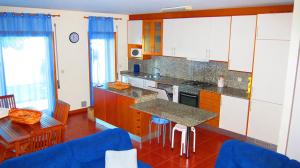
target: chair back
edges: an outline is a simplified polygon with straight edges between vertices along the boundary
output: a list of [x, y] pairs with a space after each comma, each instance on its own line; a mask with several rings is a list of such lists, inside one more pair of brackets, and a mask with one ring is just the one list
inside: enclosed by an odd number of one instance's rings
[[55, 128], [50, 128], [48, 129], [43, 129], [36, 131], [32, 132], [30, 137], [29, 144], [29, 150], [27, 151], [28, 153], [35, 152], [39, 150], [42, 150], [51, 146], [61, 143], [62, 138], [61, 136], [62, 134], [61, 129]]
[[0, 108], [16, 108], [16, 105], [14, 95], [7, 95], [3, 96], [0, 96]]
[[63, 125], [66, 125], [68, 119], [68, 115], [70, 110], [70, 106], [69, 104], [64, 102], [60, 100], [59, 99], [56, 103], [54, 114], [53, 118], [54, 117], [57, 120], [63, 123]]

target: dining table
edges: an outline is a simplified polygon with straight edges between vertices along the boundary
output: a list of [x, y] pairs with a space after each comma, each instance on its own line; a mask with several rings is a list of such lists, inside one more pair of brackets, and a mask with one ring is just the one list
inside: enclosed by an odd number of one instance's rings
[[44, 113], [41, 117], [40, 122], [30, 125], [17, 123], [12, 121], [9, 116], [0, 119], [0, 144], [5, 146], [7, 148], [15, 151], [15, 156], [19, 156], [24, 153], [24, 145], [28, 146], [30, 138], [37, 133], [39, 133], [43, 131], [50, 131], [51, 135], [55, 135], [55, 137], [48, 137], [51, 138], [55, 138], [55, 142], [57, 143], [61, 143], [63, 137], [62, 136], [63, 124], [59, 121], [45, 114]]

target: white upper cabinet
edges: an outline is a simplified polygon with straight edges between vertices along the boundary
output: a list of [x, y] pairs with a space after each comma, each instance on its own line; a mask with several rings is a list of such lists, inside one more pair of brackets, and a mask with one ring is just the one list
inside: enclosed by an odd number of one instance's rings
[[283, 101], [285, 84], [287, 68], [287, 63], [289, 51], [289, 41], [277, 40], [256, 40], [256, 50], [254, 64], [253, 74], [252, 93], [252, 99], [264, 101], [271, 103], [279, 104], [283, 104]]
[[165, 19], [164, 21], [163, 36], [164, 34], [163, 43], [164, 44], [163, 51], [163, 55], [169, 56], [184, 57], [190, 60], [201, 61], [207, 61], [211, 60], [222, 61], [228, 61], [228, 55], [230, 32], [230, 17], [212, 17], [208, 18], [195, 18], [173, 19]]
[[249, 100], [228, 96], [222, 95], [221, 100], [220, 119], [219, 127], [239, 134], [246, 135], [246, 131], [248, 112], [248, 108]]
[[231, 31], [230, 47], [229, 56], [229, 70], [241, 71], [246, 72], [251, 72], [252, 70], [253, 57], [255, 41], [256, 21], [256, 15], [251, 15], [247, 16], [232, 16]]
[[183, 51], [181, 52], [187, 53], [187, 59], [191, 60], [200, 61], [209, 61], [209, 44], [210, 38], [211, 22], [210, 18], [193, 18], [189, 19], [185, 19], [182, 30], [183, 41], [181, 41], [181, 45], [184, 46]]
[[[179, 26], [176, 21], [178, 19], [164, 19], [163, 22], [163, 55], [166, 56], [175, 56], [175, 50], [178, 38], [177, 35], [178, 35], [179, 27]], [[182, 57], [184, 57], [183, 55]]]
[[282, 13], [280, 14], [262, 14], [258, 15], [257, 35], [257, 39], [261, 39], [268, 40], [272, 39], [275, 40], [290, 40], [291, 27], [292, 21], [292, 13]]
[[230, 27], [231, 17], [212, 17], [211, 20], [211, 31], [209, 51], [209, 56], [210, 60], [228, 62], [229, 45], [230, 39]]
[[140, 20], [136, 20], [132, 21], [128, 21], [128, 44], [142, 44], [142, 21]]

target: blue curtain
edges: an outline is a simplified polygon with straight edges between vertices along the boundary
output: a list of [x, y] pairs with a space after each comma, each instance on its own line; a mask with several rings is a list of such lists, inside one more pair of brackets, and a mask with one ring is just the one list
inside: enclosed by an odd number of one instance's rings
[[94, 100], [93, 89], [94, 85], [115, 81], [115, 58], [114, 37], [114, 33], [113, 18], [109, 17], [89, 17], [89, 27], [88, 31], [89, 35], [90, 61], [90, 98], [91, 106], [95, 105], [94, 104]]
[[55, 90], [54, 67], [54, 61], [52, 37], [52, 23], [50, 15], [38, 14], [27, 14], [0, 13], [0, 90], [0, 95], [14, 94], [15, 96], [17, 107], [37, 109], [37, 110], [41, 110], [51, 116], [54, 110], [55, 102]]

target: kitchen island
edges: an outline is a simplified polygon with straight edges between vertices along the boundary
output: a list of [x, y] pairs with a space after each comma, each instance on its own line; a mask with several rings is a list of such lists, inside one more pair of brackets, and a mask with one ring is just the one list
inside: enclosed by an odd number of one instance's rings
[[[152, 91], [147, 90], [135, 87], [131, 87], [127, 89], [123, 90], [119, 90], [108, 87], [108, 84], [105, 84], [99, 87], [94, 87], [94, 114], [97, 119], [97, 122], [107, 127], [113, 127], [111, 126], [122, 128], [124, 129], [133, 135], [134, 139], [138, 141], [142, 141], [149, 138], [147, 137], [152, 135], [149, 135], [148, 128], [149, 121], [151, 120], [151, 115], [146, 113], [141, 112], [137, 110], [130, 108], [130, 106], [136, 103], [147, 101], [151, 100], [156, 99], [157, 93]], [[155, 129], [152, 130], [155, 131]]]
[[[132, 138], [140, 142], [153, 137], [156, 130], [154, 127], [150, 133], [149, 130], [149, 125], [152, 115], [167, 119], [173, 122], [187, 126], [187, 139], [189, 142], [189, 134], [191, 127], [196, 126], [216, 117], [215, 113], [206, 111], [202, 109], [197, 108], [160, 99], [157, 99], [157, 93], [152, 91], [131, 86], [130, 88], [123, 90], [117, 90], [110, 87], [106, 84], [102, 86], [94, 88], [94, 109], [95, 117], [99, 120], [102, 125], [110, 127], [117, 127], [122, 128], [129, 132]], [[187, 146], [187, 158], [188, 156], [188, 144]]]
[[201, 109], [185, 105], [172, 102], [165, 100], [159, 99], [156, 99], [149, 101], [135, 104], [131, 106], [132, 108], [152, 115], [167, 119], [173, 122], [183, 125], [187, 126], [186, 140], [187, 144], [185, 147], [186, 149], [186, 156], [188, 159], [189, 155], [189, 147], [190, 135], [191, 127], [194, 127], [216, 117], [216, 113], [206, 111]]

